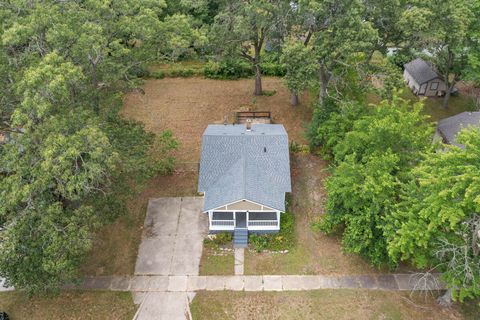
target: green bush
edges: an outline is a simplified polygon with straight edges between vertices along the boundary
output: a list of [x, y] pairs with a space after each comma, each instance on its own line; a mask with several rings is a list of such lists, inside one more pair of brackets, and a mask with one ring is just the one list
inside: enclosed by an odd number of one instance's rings
[[153, 78], [157, 79], [161, 79], [165, 78], [165, 72], [161, 70], [159, 70], [152, 73]]
[[204, 70], [204, 77], [212, 79], [224, 79], [233, 80], [241, 78], [245, 78], [250, 77], [254, 75], [251, 65], [245, 61], [237, 59], [226, 59], [218, 62], [216, 61], [210, 61], [205, 65]]
[[292, 248], [295, 243], [294, 216], [293, 214], [287, 212], [281, 214], [280, 232], [273, 234], [265, 234], [261, 235], [253, 234], [250, 236], [249, 241], [256, 251], [268, 250], [273, 251], [287, 250]]
[[223, 232], [216, 234], [212, 239], [208, 238], [204, 239], [204, 244], [209, 247], [218, 248], [219, 246], [223, 246], [228, 244], [232, 242], [233, 237], [232, 233], [224, 232]]
[[178, 69], [175, 69], [168, 71], [167, 75], [170, 77], [190, 77], [196, 75], [196, 73], [193, 69], [187, 68], [182, 68]]
[[262, 74], [266, 76], [272, 76], [281, 77], [285, 76], [286, 72], [286, 70], [285, 66], [280, 63], [274, 62], [265, 62], [261, 63]]

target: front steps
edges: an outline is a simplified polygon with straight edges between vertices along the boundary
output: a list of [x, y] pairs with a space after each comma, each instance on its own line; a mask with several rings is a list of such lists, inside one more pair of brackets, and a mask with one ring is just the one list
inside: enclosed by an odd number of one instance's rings
[[246, 248], [248, 245], [248, 230], [244, 228], [235, 228], [234, 230], [233, 243], [234, 248]]

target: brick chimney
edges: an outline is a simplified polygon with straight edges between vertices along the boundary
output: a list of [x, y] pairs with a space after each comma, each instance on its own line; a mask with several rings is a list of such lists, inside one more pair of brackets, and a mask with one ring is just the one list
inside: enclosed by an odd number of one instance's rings
[[251, 119], [247, 119], [246, 122], [246, 129], [247, 131], [251, 131], [251, 127], [252, 123], [251, 124], [252, 120]]

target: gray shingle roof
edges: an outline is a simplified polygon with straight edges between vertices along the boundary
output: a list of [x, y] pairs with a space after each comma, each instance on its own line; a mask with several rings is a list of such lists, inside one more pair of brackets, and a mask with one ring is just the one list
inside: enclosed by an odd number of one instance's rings
[[454, 116], [440, 120], [437, 126], [437, 130], [443, 138], [446, 143], [455, 145], [463, 148], [463, 145], [456, 143], [456, 137], [459, 132], [463, 129], [469, 126], [480, 126], [480, 112], [464, 112]]
[[230, 203], [245, 199], [285, 212], [285, 192], [291, 192], [291, 186], [288, 139], [287, 133], [282, 125], [274, 124], [253, 124], [251, 131], [246, 130], [246, 125], [209, 125], [203, 134], [198, 191], [205, 193], [204, 212]]
[[427, 62], [420, 58], [416, 58], [416, 59], [404, 65], [404, 67], [408, 72], [416, 81], [420, 85], [438, 77], [438, 75]]

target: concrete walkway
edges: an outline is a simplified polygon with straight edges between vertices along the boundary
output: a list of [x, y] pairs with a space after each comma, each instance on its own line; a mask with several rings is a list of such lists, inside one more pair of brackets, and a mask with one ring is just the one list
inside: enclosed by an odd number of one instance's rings
[[244, 275], [244, 261], [245, 249], [243, 248], [235, 248], [234, 255], [234, 274], [237, 275]]
[[221, 291], [225, 290], [240, 291], [288, 291], [330, 289], [360, 289], [383, 290], [415, 291], [432, 290], [441, 290], [445, 288], [436, 275], [424, 280], [413, 274], [384, 274], [379, 275], [335, 276], [309, 275], [292, 275], [236, 276], [144, 276], [122, 277], [106, 277], [88, 278], [78, 287], [70, 286], [71, 289], [75, 288], [87, 290], [106, 290], [140, 292], [193, 292], [202, 290], [213, 291]]

